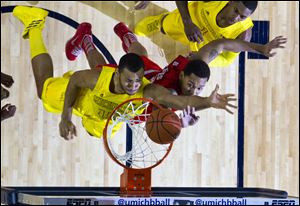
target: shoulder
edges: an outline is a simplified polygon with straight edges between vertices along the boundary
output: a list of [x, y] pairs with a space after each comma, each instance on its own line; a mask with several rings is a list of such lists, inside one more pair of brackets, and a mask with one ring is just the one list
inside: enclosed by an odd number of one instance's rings
[[170, 68], [171, 68], [176, 71], [177, 70], [181, 71], [182, 70], [185, 68], [186, 64], [190, 61], [188, 57], [185, 57], [181, 55], [180, 55], [172, 61], [168, 66]]
[[101, 69], [100, 71], [96, 70], [83, 70], [79, 71], [76, 71], [72, 76], [73, 82], [78, 86], [82, 88], [88, 88], [93, 89], [97, 83], [100, 75], [101, 73]]

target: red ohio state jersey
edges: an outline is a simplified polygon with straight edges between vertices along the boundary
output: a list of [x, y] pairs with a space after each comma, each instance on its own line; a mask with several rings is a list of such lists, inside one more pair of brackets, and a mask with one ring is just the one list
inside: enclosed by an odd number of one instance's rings
[[180, 88], [179, 81], [179, 76], [180, 72], [184, 70], [189, 61], [189, 59], [180, 55], [179, 56], [163, 69], [162, 69], [156, 64], [152, 61], [146, 57], [141, 57], [144, 61], [145, 67], [145, 77], [153, 83], [158, 84], [164, 87], [176, 92], [179, 96], [182, 93]]

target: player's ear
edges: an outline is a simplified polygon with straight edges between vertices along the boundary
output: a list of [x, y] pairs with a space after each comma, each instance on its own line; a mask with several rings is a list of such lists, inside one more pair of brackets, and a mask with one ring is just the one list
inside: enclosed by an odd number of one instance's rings
[[119, 76], [120, 74], [119, 69], [117, 67], [115, 71], [116, 76]]

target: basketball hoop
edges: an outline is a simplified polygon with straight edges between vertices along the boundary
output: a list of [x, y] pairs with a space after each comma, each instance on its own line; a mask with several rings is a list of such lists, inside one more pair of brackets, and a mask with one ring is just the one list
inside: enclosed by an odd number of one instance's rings
[[[172, 143], [163, 145], [153, 142], [146, 133], [145, 122], [150, 115], [152, 108], [162, 108], [159, 104], [151, 100], [144, 98], [134, 98], [126, 101], [117, 106], [110, 115], [107, 121], [103, 134], [104, 145], [107, 153], [115, 162], [124, 168], [124, 172], [121, 176], [121, 183], [120, 187], [122, 196], [151, 196], [151, 169], [159, 165], [168, 155], [172, 147]], [[114, 138], [113, 131], [114, 127], [119, 127], [121, 123], [126, 123], [129, 130], [130, 136], [127, 131], [126, 138]]]

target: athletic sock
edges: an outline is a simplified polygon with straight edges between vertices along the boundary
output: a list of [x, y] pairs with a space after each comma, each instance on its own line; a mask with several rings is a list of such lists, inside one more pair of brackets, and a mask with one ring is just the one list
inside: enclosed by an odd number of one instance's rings
[[32, 59], [37, 56], [44, 53], [48, 53], [48, 52], [44, 44], [42, 36], [42, 30], [38, 28], [33, 28], [29, 30], [29, 37], [30, 45], [31, 59]]

